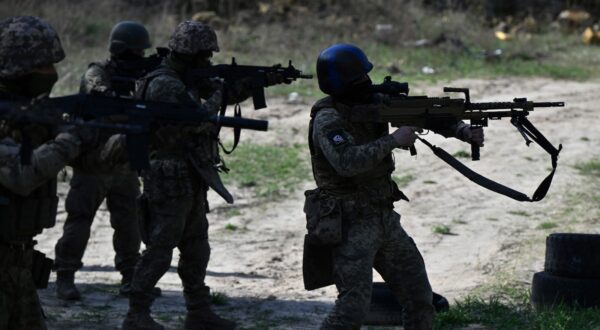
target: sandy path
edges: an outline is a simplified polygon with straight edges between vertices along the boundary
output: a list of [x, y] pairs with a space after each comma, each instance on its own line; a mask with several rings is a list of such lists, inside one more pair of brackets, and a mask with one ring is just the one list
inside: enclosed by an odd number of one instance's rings
[[[450, 85], [472, 87], [472, 101], [500, 101], [525, 96], [533, 100], [554, 101], [565, 100], [567, 108], [535, 111], [529, 119], [554, 143], [562, 143], [564, 147], [553, 187], [545, 200], [535, 204], [515, 202], [477, 187], [436, 158], [424, 145], [418, 144], [419, 157], [410, 157], [407, 152], [396, 152], [397, 176], [411, 174], [415, 179], [402, 190], [411, 198], [411, 203], [397, 203], [397, 209], [402, 215], [402, 223], [423, 253], [434, 290], [454, 299], [470, 293], [473, 289], [498, 279], [498, 274], [508, 274], [510, 280], [529, 281], [533, 272], [542, 270], [544, 245], [536, 243], [525, 248], [517, 242], [542, 236], [548, 233], [535, 228], [554, 215], [567, 198], [566, 192], [585, 181], [571, 165], [600, 155], [600, 148], [592, 142], [600, 139], [600, 113], [597, 108], [600, 82], [569, 82], [544, 79], [457, 80]], [[220, 313], [239, 321], [243, 328], [315, 329], [331, 307], [336, 290], [332, 287], [310, 292], [303, 290], [301, 271], [302, 242], [304, 233], [302, 206], [304, 190], [312, 187], [314, 183], [307, 181], [286, 199], [270, 202], [255, 199], [250, 191], [234, 190], [238, 211], [220, 201], [216, 195], [210, 195], [213, 211], [210, 215], [212, 254], [207, 282], [215, 292], [225, 293], [228, 297], [228, 305], [216, 307]], [[54, 298], [53, 275], [49, 289], [39, 291], [50, 318], [50, 329], [102, 329], [118, 327], [126, 311], [127, 300], [115, 296], [119, 275], [114, 271], [108, 215], [103, 207], [97, 216], [84, 262], [85, 268], [76, 276], [85, 298], [78, 303], [64, 303]], [[523, 140], [507, 120], [493, 122], [486, 130], [486, 145], [482, 150], [480, 163], [466, 162], [482, 173], [530, 194], [547, 173], [550, 163], [544, 152], [536, 146], [526, 148]], [[271, 133], [243, 133], [255, 142], [282, 145], [305, 142], [308, 104], [290, 105], [272, 100], [270, 110], [258, 112], [245, 111], [252, 117], [270, 119]], [[184, 309], [180, 283], [174, 267], [159, 282], [166, 294], [155, 302], [154, 309], [159, 320], [173, 329], [179, 328]], [[64, 213], [60, 213], [57, 227], [45, 232], [38, 238], [41, 250], [52, 256], [54, 244], [61, 234]], [[451, 152], [468, 149], [467, 145], [430, 134], [427, 139]], [[440, 96], [442, 84], [431, 86], [416, 86], [411, 90]], [[433, 235], [432, 226], [447, 224], [454, 235]], [[573, 227], [590, 232], [600, 232], [600, 226], [591, 227], [584, 224]], [[225, 230], [227, 222], [239, 226], [237, 231]], [[63, 182], [61, 192], [65, 194], [67, 185]]]

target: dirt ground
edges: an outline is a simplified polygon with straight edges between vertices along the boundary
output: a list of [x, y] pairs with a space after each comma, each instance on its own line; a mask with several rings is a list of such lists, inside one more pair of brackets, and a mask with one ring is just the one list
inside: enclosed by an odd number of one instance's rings
[[[414, 239], [423, 254], [433, 288], [453, 301], [498, 281], [509, 283], [530, 282], [533, 272], [542, 271], [544, 254], [543, 237], [554, 230], [537, 229], [542, 222], [555, 219], [561, 230], [600, 233], [600, 226], [582, 223], [568, 216], [558, 219], [571, 193], [586, 188], [586, 180], [572, 165], [600, 156], [600, 149], [594, 142], [600, 140], [600, 112], [597, 108], [600, 82], [583, 82], [504, 78], [492, 80], [465, 80], [412, 87], [412, 94], [441, 95], [442, 86], [471, 87], [473, 101], [506, 101], [518, 96], [543, 101], [566, 101], [566, 108], [542, 109], [531, 114], [530, 119], [554, 144], [562, 143], [564, 147], [552, 188], [545, 200], [538, 203], [519, 203], [478, 187], [437, 159], [423, 144], [417, 143], [418, 157], [412, 157], [405, 151], [395, 151], [397, 176], [410, 175], [415, 178], [402, 190], [412, 199], [410, 203], [401, 202], [396, 204], [403, 226]], [[337, 293], [333, 287], [308, 292], [303, 289], [301, 270], [302, 246], [304, 232], [303, 191], [315, 185], [308, 176], [306, 181], [285, 199], [266, 201], [253, 197], [252, 191], [232, 188], [237, 201], [234, 207], [227, 205], [215, 194], [209, 195], [213, 211], [209, 216], [212, 253], [206, 281], [213, 291], [227, 295], [227, 304], [215, 307], [220, 314], [236, 320], [243, 329], [315, 329], [331, 308]], [[113, 267], [112, 232], [106, 207], [102, 206], [94, 222], [92, 234], [84, 259], [84, 267], [75, 277], [84, 297], [80, 302], [67, 303], [54, 298], [54, 273], [49, 288], [39, 292], [48, 317], [50, 329], [106, 329], [119, 328], [127, 309], [127, 300], [116, 295], [120, 277]], [[526, 147], [524, 141], [508, 120], [492, 121], [486, 131], [486, 140], [479, 162], [464, 161], [482, 173], [531, 194], [550, 169], [549, 157], [537, 146]], [[310, 99], [298, 104], [288, 104], [283, 100], [269, 100], [270, 108], [250, 115], [270, 119], [270, 132], [245, 134], [246, 141], [277, 145], [305, 142]], [[180, 281], [176, 273], [177, 255], [171, 268], [159, 283], [164, 295], [155, 301], [153, 310], [157, 319], [171, 329], [180, 329], [185, 311]], [[40, 249], [52, 257], [54, 245], [61, 234], [65, 213], [61, 204], [57, 226], [38, 237]], [[429, 134], [426, 139], [452, 153], [461, 150], [468, 150], [468, 146], [455, 140]], [[437, 225], [448, 225], [451, 235], [434, 234], [432, 228]], [[60, 186], [61, 197], [65, 197], [69, 185], [64, 181]], [[224, 229], [229, 222], [239, 228], [234, 231]]]

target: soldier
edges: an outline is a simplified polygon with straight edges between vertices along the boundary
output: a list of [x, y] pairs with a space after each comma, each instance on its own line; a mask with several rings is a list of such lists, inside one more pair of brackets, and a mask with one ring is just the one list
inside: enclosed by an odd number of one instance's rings
[[[218, 153], [216, 127], [208, 123], [203, 126], [185, 129], [173, 126], [163, 126], [154, 134], [150, 168], [142, 173], [144, 185], [143, 194], [140, 199], [142, 239], [147, 247], [137, 264], [131, 286], [129, 310], [123, 324], [123, 329], [165, 329], [150, 317], [150, 307], [154, 298], [150, 291], [169, 268], [174, 247], [179, 248], [180, 254], [178, 273], [182, 281], [187, 313], [184, 325], [185, 329], [232, 329], [236, 323], [221, 318], [211, 310], [209, 289], [204, 282], [210, 251], [208, 240], [208, 222], [206, 216], [208, 209], [206, 194], [209, 182], [216, 182], [216, 188], [228, 194], [220, 182], [217, 171], [221, 163]], [[219, 84], [208, 84], [203, 87], [185, 85], [182, 78], [185, 70], [209, 65], [213, 52], [219, 51], [215, 32], [209, 27], [200, 23], [186, 21], [178, 26], [169, 41], [170, 53], [160, 68], [141, 79], [136, 89], [137, 96], [146, 100], [195, 104], [207, 111], [217, 114], [221, 103], [221, 92]], [[201, 98], [210, 97], [200, 106]]]
[[[34, 135], [30, 137], [34, 148], [30, 165], [22, 165], [19, 152], [20, 137], [3, 123], [2, 130], [6, 133], [0, 143], [0, 243], [0, 329], [47, 329], [35, 287], [46, 287], [52, 261], [33, 248], [36, 243], [32, 238], [44, 229], [54, 226], [57, 209], [56, 175], [68, 162], [78, 156], [83, 147], [93, 144], [96, 139], [94, 132], [81, 128], [73, 129], [68, 133], [61, 133], [53, 139], [46, 134], [43, 127], [31, 125], [22, 129]], [[50, 92], [58, 77], [54, 65], [65, 57], [58, 35], [48, 23], [36, 17], [20, 16], [0, 21], [0, 99], [10, 101], [26, 101]]]
[[[312, 108], [309, 139], [313, 172], [318, 189], [306, 192], [307, 198], [305, 208], [309, 232], [307, 237], [332, 248], [333, 280], [340, 292], [334, 307], [323, 323], [321, 329], [358, 329], [368, 311], [372, 287], [372, 267], [380, 273], [404, 308], [404, 329], [431, 329], [433, 318], [432, 293], [422, 257], [412, 239], [400, 225], [400, 215], [393, 211], [393, 202], [405, 198], [390, 176], [395, 168], [392, 152], [395, 148], [412, 146], [416, 138], [414, 127], [401, 127], [389, 135], [387, 124], [349, 122], [350, 106], [361, 104], [377, 104], [384, 95], [368, 93], [371, 81], [368, 75], [373, 66], [362, 51], [355, 46], [341, 44], [325, 49], [319, 56], [317, 63], [317, 75], [320, 89], [329, 96], [317, 102]], [[456, 136], [464, 141], [483, 143], [483, 131], [458, 122], [443, 133]]]
[[[92, 163], [78, 159], [73, 164], [73, 175], [65, 206], [68, 215], [63, 228], [63, 235], [55, 246], [56, 257], [55, 268], [57, 273], [56, 290], [58, 298], [68, 300], [80, 300], [80, 294], [74, 283], [74, 273], [83, 266], [82, 259], [90, 234], [90, 230], [96, 212], [104, 199], [106, 199], [110, 217], [110, 224], [114, 230], [113, 245], [115, 252], [115, 266], [122, 276], [119, 292], [123, 296], [130, 294], [130, 284], [135, 265], [139, 258], [140, 238], [136, 207], [136, 198], [140, 193], [140, 186], [137, 175], [126, 163], [120, 166], [108, 167], [99, 160]], [[96, 93], [132, 97], [135, 87], [135, 81], [156, 67], [160, 62], [154, 64], [144, 59], [144, 50], [151, 47], [149, 35], [145, 27], [137, 22], [123, 21], [113, 27], [109, 40], [110, 59], [100, 62], [91, 63], [81, 79], [80, 93]], [[154, 294], [161, 295], [157, 287]]]

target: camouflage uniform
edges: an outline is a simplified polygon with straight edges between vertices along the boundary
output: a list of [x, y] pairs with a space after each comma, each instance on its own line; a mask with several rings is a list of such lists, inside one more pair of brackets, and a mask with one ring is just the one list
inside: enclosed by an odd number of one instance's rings
[[[405, 329], [431, 329], [433, 317], [432, 293], [426, 272], [424, 262], [415, 244], [400, 225], [400, 215], [393, 211], [393, 202], [405, 198], [390, 177], [395, 165], [391, 153], [397, 144], [388, 132], [387, 124], [355, 123], [348, 120], [348, 107], [327, 97], [313, 106], [310, 138], [313, 172], [318, 188], [316, 193], [322, 203], [318, 212], [331, 216], [336, 213], [323, 210], [329, 205], [335, 205], [341, 218], [341, 242], [333, 247], [333, 279], [340, 293], [334, 308], [322, 324], [322, 329], [342, 329], [359, 328], [369, 308], [372, 286], [372, 268], [377, 269], [404, 307]], [[334, 201], [324, 205], [322, 201]]]
[[[130, 310], [122, 328], [135, 328], [143, 321], [136, 321], [136, 315], [147, 313], [153, 299], [151, 289], [170, 267], [173, 250], [176, 246], [181, 253], [177, 271], [182, 281], [184, 296], [188, 313], [185, 324], [187, 329], [189, 314], [198, 311], [206, 317], [210, 302], [209, 288], [204, 282], [210, 254], [207, 217], [208, 205], [206, 193], [211, 181], [219, 183], [231, 202], [231, 197], [222, 186], [216, 169], [221, 160], [218, 151], [216, 126], [210, 122], [202, 125], [191, 127], [164, 125], [155, 132], [152, 142], [154, 149], [151, 154], [150, 168], [142, 173], [143, 183], [143, 194], [140, 200], [142, 225], [140, 229], [146, 248], [137, 264], [131, 287]], [[205, 110], [217, 115], [221, 102], [221, 92], [210, 87], [186, 86], [181, 76], [187, 66], [171, 56], [165, 59], [162, 66], [139, 81], [136, 91], [137, 96], [146, 100], [200, 105], [201, 99], [213, 94], [201, 107]], [[179, 33], [188, 33], [187, 21], [180, 25], [168, 45], [173, 50], [182, 51], [189, 50], [190, 55], [198, 51], [188, 47], [198, 47], [207, 45], [206, 40], [195, 40], [200, 43], [189, 44], [186, 39], [177, 45]], [[218, 50], [215, 35], [212, 50]], [[153, 324], [149, 328], [162, 328]]]
[[[140, 193], [140, 186], [137, 174], [128, 168], [128, 164], [104, 170], [100, 162], [85, 166], [76, 161], [73, 164], [73, 177], [70, 183], [71, 188], [67, 197], [65, 207], [68, 214], [63, 230], [63, 235], [56, 244], [56, 270], [73, 272], [81, 268], [83, 255], [90, 236], [90, 230], [95, 214], [105, 197], [110, 215], [110, 224], [114, 230], [113, 239], [113, 246], [116, 253], [115, 260], [116, 269], [123, 274], [124, 282], [128, 282], [139, 257], [140, 242], [141, 242], [135, 204], [136, 198]], [[104, 93], [116, 92], [120, 94], [129, 95], [132, 91], [114, 89], [110, 79], [114, 75], [133, 77], [140, 77], [144, 72], [127, 72], [122, 69], [117, 60], [112, 59], [101, 63], [92, 63], [82, 78], [80, 92], [88, 94], [93, 92]]]
[[[37, 261], [52, 262], [40, 253], [32, 249], [36, 242], [32, 239], [44, 229], [54, 225], [58, 200], [56, 193], [56, 175], [68, 161], [78, 156], [82, 141], [76, 134], [62, 133], [52, 140], [36, 148], [33, 152], [30, 165], [21, 165], [18, 141], [8, 137], [0, 140], [0, 329], [46, 329], [35, 285], [43, 287], [46, 283], [50, 268], [40, 272], [35, 270], [42, 266]], [[57, 35], [49, 24], [35, 17], [21, 16], [0, 21], [0, 100], [24, 101], [33, 96], [27, 93], [27, 86], [22, 83], [22, 79], [27, 80], [34, 67], [50, 65], [64, 59], [64, 54]], [[33, 280], [46, 277], [44, 283]]]
[[[143, 198], [146, 208], [142, 235], [147, 246], [136, 269], [132, 286], [132, 293], [143, 295], [146, 300], [151, 298], [150, 291], [169, 267], [172, 257], [172, 251], [176, 246], [181, 250], [178, 272], [182, 280], [188, 309], [209, 304], [209, 288], [203, 283], [210, 254], [208, 239], [207, 203], [206, 194], [208, 186], [198, 175], [187, 158], [192, 156], [199, 163], [213, 165], [216, 156], [217, 146], [214, 139], [215, 128], [211, 123], [182, 134], [179, 127], [163, 127], [155, 136], [156, 149], [152, 154], [150, 170], [143, 172], [144, 188]], [[171, 65], [167, 62], [164, 67], [160, 69], [163, 73], [151, 80], [148, 85], [145, 95], [145, 100], [188, 103], [200, 101], [195, 91], [190, 91], [176, 75], [175, 71], [170, 70]], [[203, 104], [205, 109], [216, 113], [220, 104], [220, 93]]]

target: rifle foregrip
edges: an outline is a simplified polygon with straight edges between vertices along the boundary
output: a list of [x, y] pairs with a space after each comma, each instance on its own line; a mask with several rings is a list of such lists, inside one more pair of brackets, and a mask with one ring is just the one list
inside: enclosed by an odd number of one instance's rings
[[415, 146], [413, 145], [409, 147], [410, 152], [411, 156], [415, 156], [417, 155], [417, 151]]
[[476, 143], [471, 143], [471, 157], [473, 161], [477, 161], [480, 160], [480, 146]]

